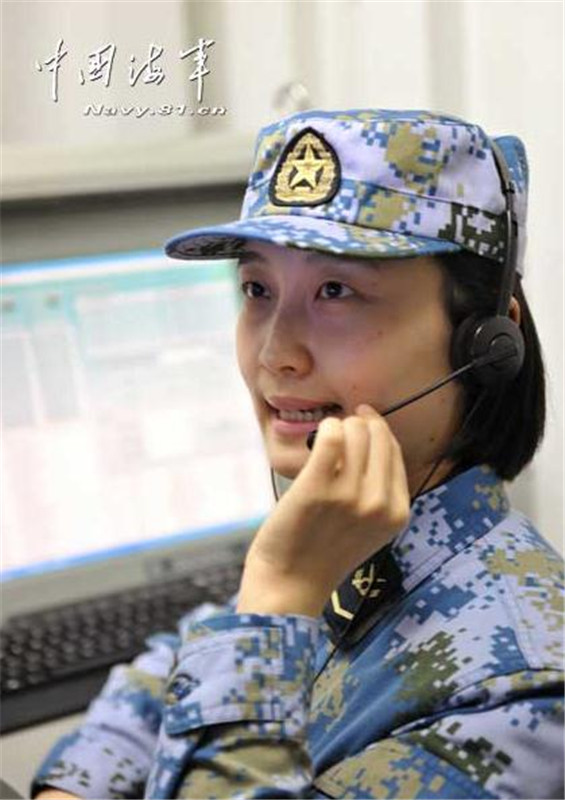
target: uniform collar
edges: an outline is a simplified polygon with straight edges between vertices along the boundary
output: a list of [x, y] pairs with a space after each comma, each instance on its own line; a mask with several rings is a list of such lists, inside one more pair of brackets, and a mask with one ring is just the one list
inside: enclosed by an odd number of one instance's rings
[[470, 545], [501, 521], [508, 514], [509, 504], [503, 483], [489, 466], [484, 465], [470, 468], [416, 498], [412, 505], [409, 523], [393, 542], [368, 559], [349, 576], [332, 595], [323, 612], [331, 639], [345, 647], [357, 643], [401, 596], [411, 591], [428, 576], [457, 553]]

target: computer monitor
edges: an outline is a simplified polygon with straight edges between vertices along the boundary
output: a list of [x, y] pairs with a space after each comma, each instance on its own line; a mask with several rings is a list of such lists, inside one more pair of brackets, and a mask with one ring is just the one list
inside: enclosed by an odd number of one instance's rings
[[274, 505], [268, 463], [249, 395], [238, 370], [235, 352], [235, 326], [238, 304], [234, 261], [173, 261], [157, 251], [3, 265], [1, 301], [2, 393], [1, 491], [3, 618], [15, 612], [158, 578], [179, 571], [190, 561], [193, 542], [211, 544], [240, 536], [250, 536]]

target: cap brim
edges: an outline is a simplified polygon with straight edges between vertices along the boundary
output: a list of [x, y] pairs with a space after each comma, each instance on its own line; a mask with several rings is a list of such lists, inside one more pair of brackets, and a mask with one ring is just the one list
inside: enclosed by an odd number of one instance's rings
[[255, 239], [264, 242], [362, 258], [402, 258], [461, 251], [462, 247], [450, 241], [417, 236], [384, 230], [377, 230], [319, 218], [287, 214], [255, 217], [222, 225], [197, 229], [178, 234], [165, 243], [165, 251], [170, 257], [184, 259], [214, 259], [237, 258], [247, 239]]

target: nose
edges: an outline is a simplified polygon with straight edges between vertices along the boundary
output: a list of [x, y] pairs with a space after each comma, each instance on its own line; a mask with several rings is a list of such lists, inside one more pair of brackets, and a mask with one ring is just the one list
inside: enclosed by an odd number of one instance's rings
[[289, 372], [298, 376], [306, 374], [311, 370], [313, 361], [312, 354], [309, 348], [304, 323], [293, 309], [279, 309], [270, 320], [264, 336], [259, 355], [260, 364], [272, 372]]

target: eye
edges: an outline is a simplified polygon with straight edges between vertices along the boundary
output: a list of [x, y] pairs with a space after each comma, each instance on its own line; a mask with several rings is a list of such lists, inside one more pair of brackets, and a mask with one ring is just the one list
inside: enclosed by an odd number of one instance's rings
[[264, 297], [264, 288], [261, 284], [256, 281], [245, 281], [240, 284], [240, 289], [243, 295], [250, 299], [256, 299]]
[[[321, 291], [327, 287], [328, 293], [325, 299], [342, 299], [342, 298], [351, 296], [355, 293], [346, 285], [337, 281], [328, 281], [323, 284]], [[347, 294], [342, 293], [344, 289]]]

